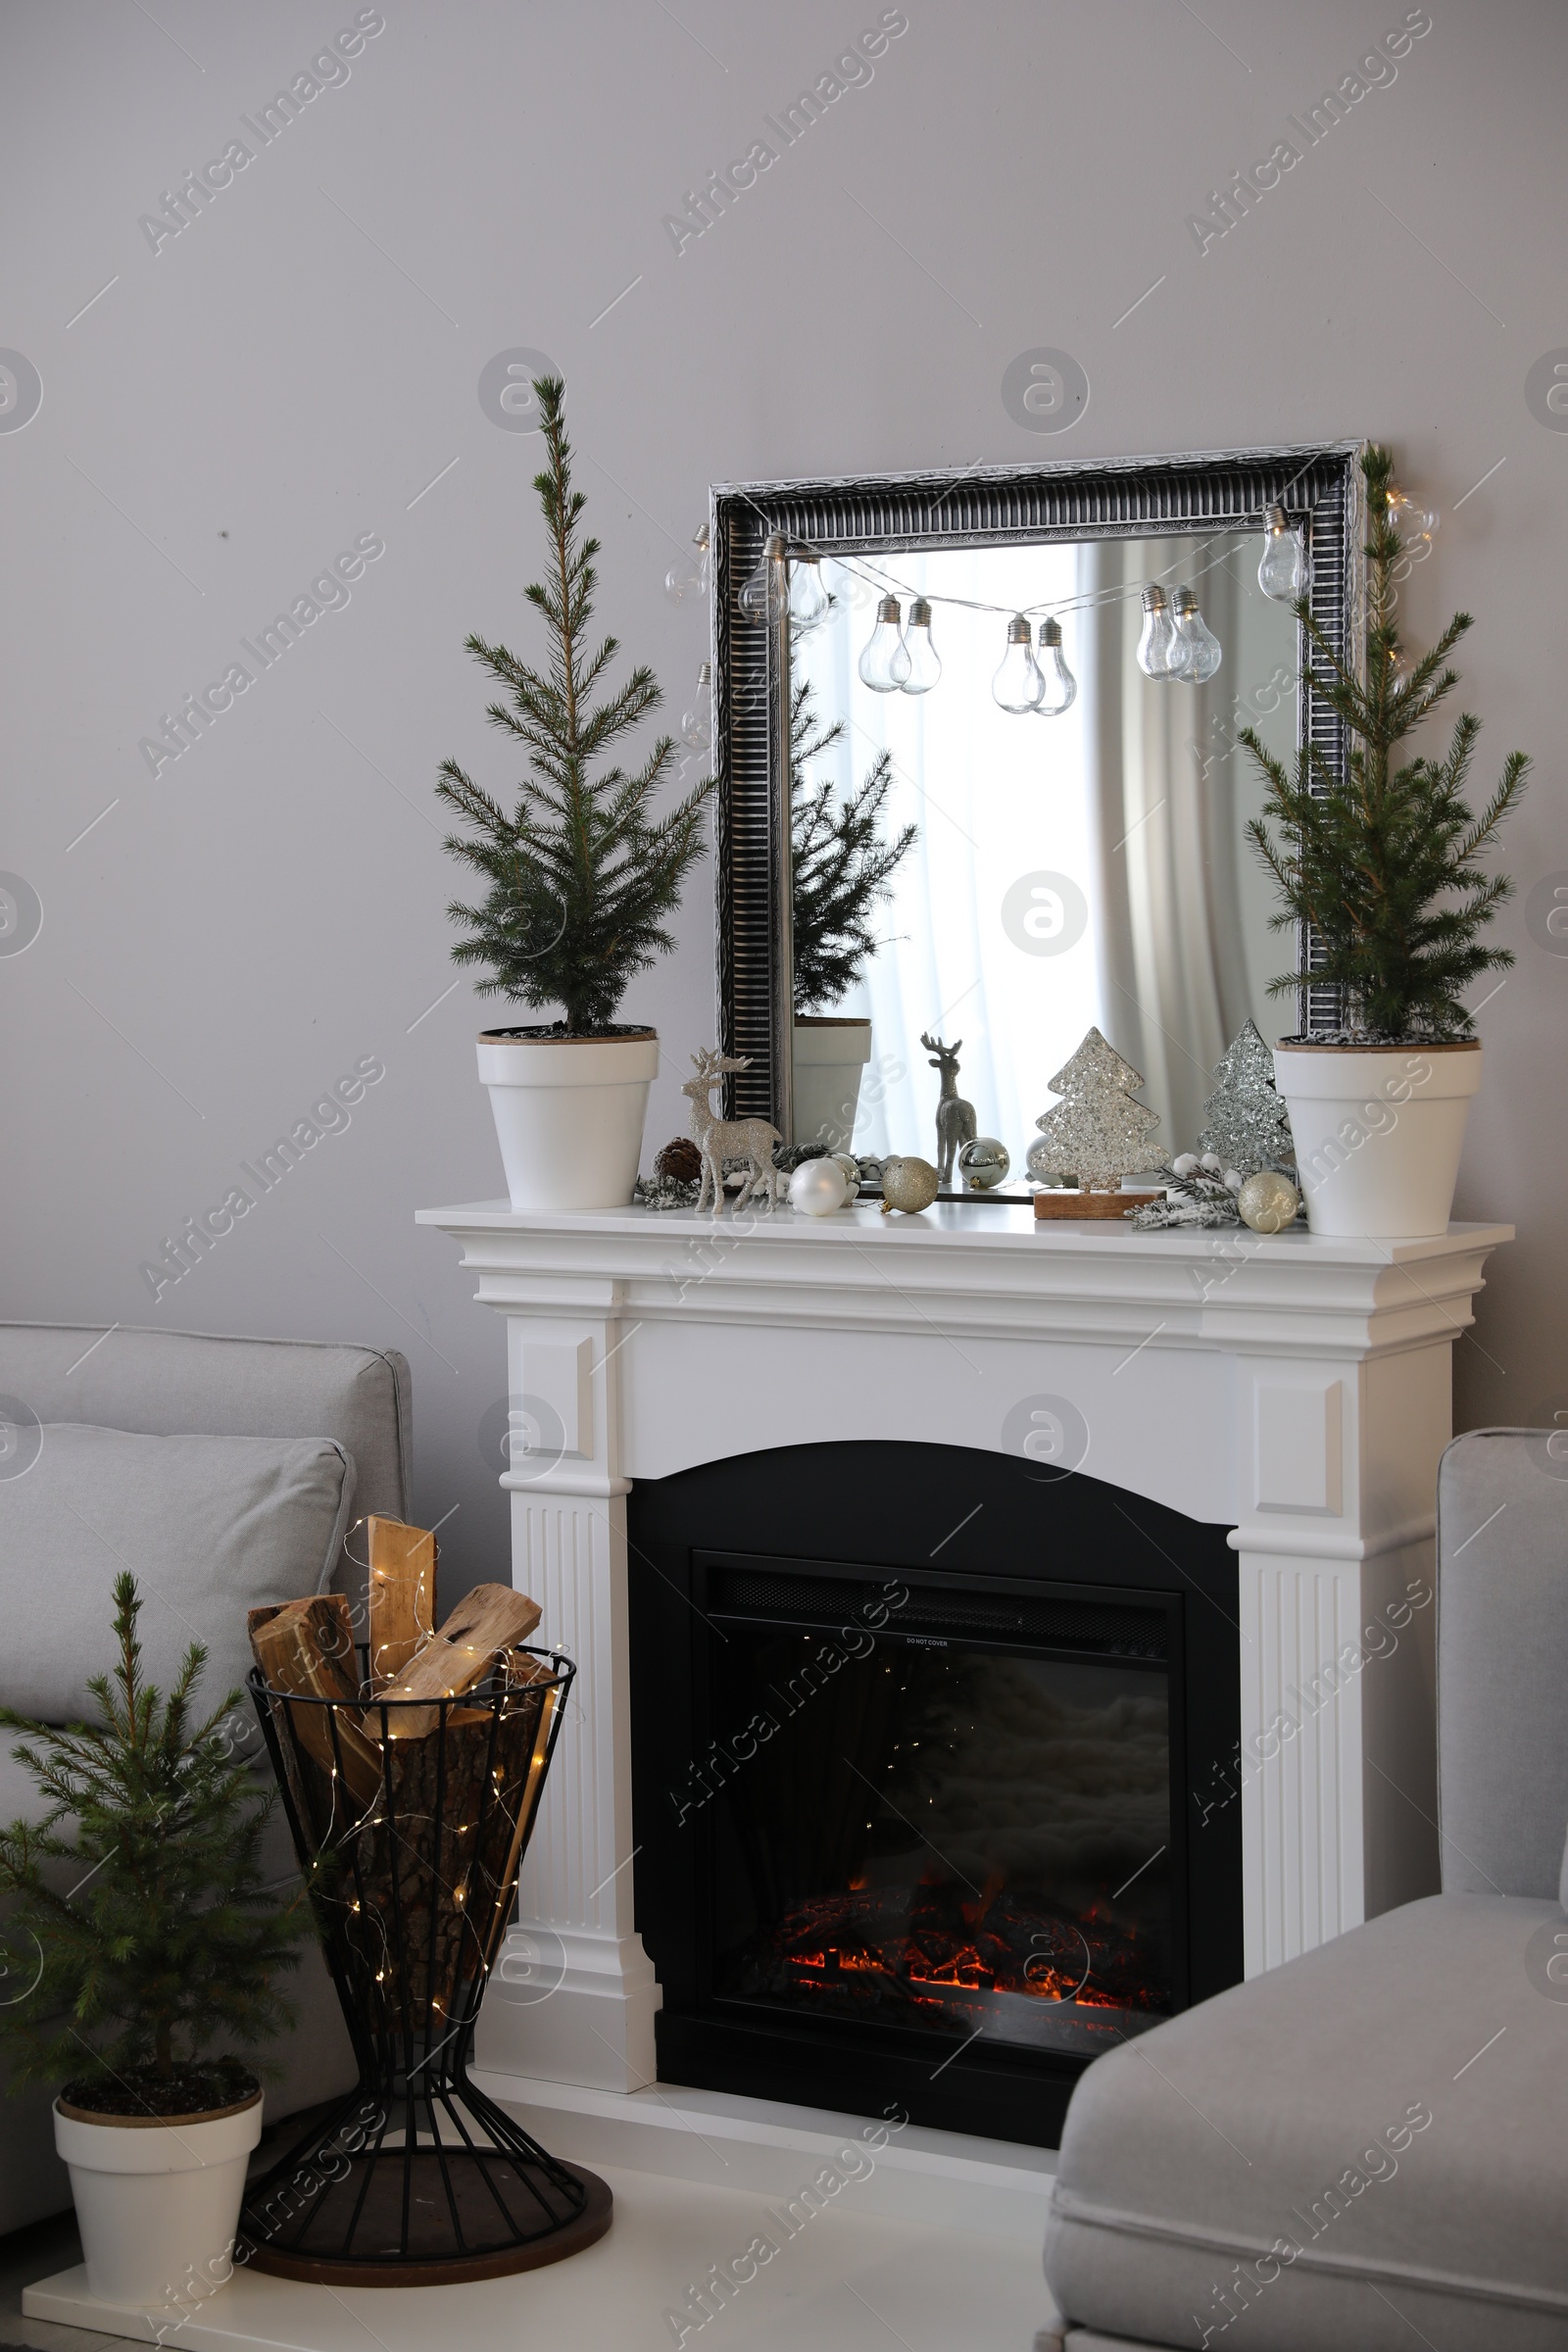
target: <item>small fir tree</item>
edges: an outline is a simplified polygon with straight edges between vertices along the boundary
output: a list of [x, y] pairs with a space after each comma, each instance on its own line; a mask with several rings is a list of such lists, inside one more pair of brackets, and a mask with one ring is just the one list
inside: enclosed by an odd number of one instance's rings
[[1496, 791], [1477, 814], [1464, 796], [1480, 721], [1461, 713], [1444, 761], [1417, 756], [1396, 765], [1396, 749], [1458, 683], [1446, 657], [1472, 620], [1457, 612], [1430, 651], [1401, 681], [1395, 572], [1403, 549], [1391, 514], [1392, 457], [1376, 446], [1361, 457], [1369, 512], [1367, 621], [1363, 676], [1337, 658], [1303, 597], [1294, 608], [1309, 641], [1315, 689], [1341, 717], [1349, 744], [1342, 777], [1313, 744], [1301, 748], [1293, 778], [1250, 727], [1239, 734], [1268, 786], [1262, 814], [1248, 829], [1284, 902], [1273, 925], [1309, 924], [1316, 955], [1311, 968], [1274, 978], [1270, 993], [1292, 994], [1311, 979], [1343, 988], [1348, 1043], [1446, 1042], [1470, 1038], [1474, 1025], [1460, 993], [1484, 972], [1512, 964], [1511, 951], [1482, 942], [1484, 928], [1512, 889], [1511, 878], [1482, 871], [1482, 856], [1522, 792], [1529, 761], [1522, 752], [1508, 754]]
[[117, 1666], [87, 1684], [101, 1716], [96, 1727], [50, 1728], [3, 1707], [0, 1724], [25, 1736], [14, 1752], [35, 1781], [47, 1806], [36, 1825], [18, 1820], [0, 1834], [0, 1895], [15, 1898], [3, 1931], [6, 1974], [31, 1991], [0, 2008], [0, 2039], [9, 2045], [13, 2086], [35, 2078], [64, 2082], [71, 2097], [109, 2112], [174, 2114], [222, 2105], [251, 2093], [258, 2070], [214, 2043], [252, 2047], [293, 2021], [294, 2011], [275, 1986], [278, 1973], [294, 1966], [308, 1920], [304, 1890], [281, 1902], [264, 1881], [260, 1841], [275, 1797], [230, 1750], [223, 1725], [243, 1697], [234, 1690], [205, 1721], [194, 1721], [191, 1701], [208, 1653], [193, 1643], [168, 1697], [142, 1680], [136, 1626], [141, 1604], [134, 1578], [125, 1572], [114, 1585]]
[[660, 705], [662, 694], [650, 668], [637, 666], [620, 689], [597, 704], [592, 697], [620, 647], [611, 636], [590, 651], [587, 639], [600, 543], [579, 530], [586, 500], [571, 484], [571, 453], [563, 422], [564, 384], [555, 377], [535, 381], [548, 463], [535, 481], [550, 548], [548, 584], [532, 583], [523, 592], [545, 621], [552, 641], [548, 672], [535, 669], [502, 647], [470, 635], [467, 647], [511, 700], [488, 705], [487, 718], [525, 748], [530, 768], [512, 817], [451, 759], [442, 763], [437, 795], [473, 830], [447, 838], [445, 848], [486, 877], [490, 890], [477, 907], [454, 901], [447, 912], [468, 931], [452, 949], [456, 961], [490, 967], [477, 991], [533, 1006], [563, 1005], [559, 1033], [579, 1036], [614, 1034], [613, 1017], [631, 978], [675, 946], [665, 922], [678, 905], [687, 873], [705, 850], [701, 813], [713, 782], [707, 777], [662, 817], [654, 812], [656, 791], [677, 755], [673, 741], [662, 735], [635, 774], [614, 765], [595, 776], [592, 763]]
[[1083, 1190], [1116, 1190], [1126, 1174], [1140, 1170], [1156, 1155], [1147, 1150], [1159, 1126], [1158, 1113], [1132, 1099], [1144, 1083], [1142, 1076], [1113, 1050], [1096, 1026], [1091, 1028], [1079, 1048], [1050, 1083], [1050, 1090], [1065, 1099], [1036, 1120], [1048, 1148], [1031, 1152], [1031, 1165], [1055, 1176], [1074, 1174]]
[[892, 782], [892, 758], [886, 749], [876, 755], [858, 790], [840, 800], [831, 780], [815, 784], [808, 774], [810, 763], [843, 740], [844, 720], [823, 724], [816, 716], [809, 681], [802, 681], [792, 692], [790, 745], [795, 1010], [803, 1014], [837, 1004], [859, 977], [879, 943], [870, 927], [873, 907], [890, 896], [891, 875], [918, 838], [918, 826], [908, 822], [894, 839], [883, 838], [883, 814]]

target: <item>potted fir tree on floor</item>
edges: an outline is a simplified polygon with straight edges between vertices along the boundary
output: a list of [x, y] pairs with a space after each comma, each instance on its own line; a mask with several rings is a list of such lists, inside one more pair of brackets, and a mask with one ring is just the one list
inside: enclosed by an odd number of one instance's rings
[[512, 1202], [517, 1208], [590, 1209], [629, 1204], [637, 1172], [648, 1091], [659, 1061], [656, 1032], [613, 1019], [630, 980], [675, 945], [665, 923], [678, 905], [686, 873], [705, 849], [701, 812], [712, 785], [707, 778], [662, 817], [653, 810], [656, 792], [677, 754], [671, 739], [661, 736], [635, 774], [614, 766], [594, 775], [590, 765], [660, 704], [662, 693], [650, 669], [639, 666], [609, 700], [591, 700], [619, 646], [611, 636], [592, 649], [587, 640], [599, 542], [580, 533], [584, 495], [572, 489], [560, 379], [535, 381], [548, 463], [535, 480], [550, 548], [548, 582], [524, 590], [550, 632], [550, 662], [544, 673], [475, 635], [466, 643], [509, 699], [490, 704], [487, 717], [524, 749], [530, 768], [512, 816], [449, 759], [436, 792], [472, 830], [444, 845], [490, 883], [480, 906], [453, 903], [448, 913], [468, 930], [452, 950], [456, 961], [489, 967], [478, 991], [536, 1008], [560, 1005], [563, 1016], [547, 1024], [483, 1031], [478, 1044], [479, 1075], [490, 1094]]
[[3, 1936], [7, 1976], [32, 1988], [0, 2010], [0, 2034], [14, 2079], [64, 2082], [55, 2109], [56, 2145], [70, 2172], [91, 2292], [109, 2302], [161, 2308], [209, 2293], [227, 2278], [250, 2152], [261, 2138], [263, 2091], [256, 2073], [236, 2056], [293, 2020], [274, 1984], [309, 1923], [302, 1889], [285, 1904], [263, 1882], [260, 1841], [272, 1799], [223, 1735], [242, 1694], [233, 1690], [205, 1721], [193, 1720], [192, 1698], [207, 1653], [193, 1644], [168, 1698], [141, 1680], [136, 1582], [127, 1572], [115, 1584], [117, 1667], [88, 1683], [101, 1716], [96, 1727], [50, 1728], [0, 1708], [0, 1725], [25, 1736], [14, 1752], [35, 1779], [44, 1804], [38, 1820], [0, 1831], [0, 1897], [9, 1898]]
[[860, 977], [878, 943], [869, 926], [873, 906], [888, 896], [892, 875], [918, 836], [911, 822], [890, 841], [882, 833], [884, 808], [892, 783], [892, 755], [884, 749], [873, 760], [859, 788], [839, 800], [831, 780], [815, 784], [807, 773], [809, 763], [842, 740], [844, 721], [822, 725], [816, 718], [809, 682], [795, 687], [791, 707], [791, 767], [795, 1141], [846, 1152], [853, 1139], [862, 1070], [871, 1056], [871, 1024], [867, 1018], [821, 1012], [820, 1007], [837, 1004]]
[[1348, 747], [1343, 775], [1311, 745], [1300, 752], [1294, 779], [1249, 728], [1240, 735], [1267, 783], [1263, 814], [1249, 827], [1283, 902], [1274, 925], [1310, 925], [1312, 966], [1275, 979], [1272, 993], [1296, 993], [1309, 980], [1340, 987], [1346, 1027], [1334, 1038], [1288, 1037], [1275, 1050], [1276, 1084], [1287, 1102], [1310, 1226], [1319, 1233], [1385, 1239], [1418, 1238], [1446, 1229], [1470, 1099], [1480, 1084], [1482, 1050], [1461, 993], [1486, 972], [1512, 964], [1512, 954], [1481, 936], [1512, 880], [1483, 871], [1482, 856], [1525, 786], [1526, 755], [1508, 755], [1495, 793], [1478, 813], [1464, 796], [1480, 721], [1466, 712], [1457, 719], [1446, 760], [1401, 756], [1399, 748], [1458, 682], [1446, 659], [1472, 621], [1461, 612], [1405, 678], [1395, 613], [1401, 542], [1391, 516], [1392, 456], [1376, 446], [1362, 455], [1369, 519], [1365, 667], [1359, 675], [1333, 654], [1304, 598], [1295, 608], [1310, 643], [1316, 688], [1344, 721]]

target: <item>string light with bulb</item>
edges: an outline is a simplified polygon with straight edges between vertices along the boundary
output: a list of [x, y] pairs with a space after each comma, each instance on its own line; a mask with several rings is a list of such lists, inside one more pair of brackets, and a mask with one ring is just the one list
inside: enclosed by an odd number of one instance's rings
[[1149, 583], [1141, 591], [1144, 617], [1136, 657], [1139, 666], [1154, 682], [1168, 682], [1173, 674], [1172, 664], [1175, 649], [1175, 630], [1164, 589], [1157, 583]]
[[[1028, 609], [1010, 613], [1004, 654], [993, 683], [993, 699], [1009, 714], [1058, 715], [1073, 706], [1078, 684], [1065, 659], [1060, 613], [1095, 610], [1139, 596], [1144, 621], [1137, 651], [1138, 665], [1153, 682], [1202, 684], [1214, 676], [1223, 662], [1223, 647], [1203, 620], [1197, 590], [1186, 585], [1169, 597], [1161, 581], [1096, 590], [1055, 602], [1040, 623], [1038, 658]], [[932, 636], [932, 607], [940, 603], [977, 612], [1002, 612], [1007, 609], [977, 598], [917, 594], [871, 559], [833, 558], [842, 569], [876, 593], [876, 618], [857, 667], [872, 691], [926, 694], [940, 681], [943, 666]], [[743, 615], [760, 622], [776, 622], [786, 614], [799, 629], [812, 627], [830, 610], [834, 601], [821, 580], [821, 556], [809, 550], [791, 551], [783, 534], [770, 534], [737, 600]], [[1310, 572], [1302, 532], [1278, 501], [1265, 509], [1258, 587], [1272, 601], [1293, 602], [1306, 587]], [[1402, 491], [1392, 491], [1389, 507], [1413, 562], [1429, 551], [1440, 517]], [[1231, 535], [1212, 533], [1207, 545]], [[1227, 560], [1228, 548], [1212, 564]]]
[[910, 658], [904, 642], [901, 607], [898, 598], [888, 595], [879, 600], [874, 627], [858, 663], [859, 679], [873, 691], [883, 693], [896, 691], [905, 686], [910, 675]]
[[1054, 616], [1049, 616], [1040, 622], [1037, 666], [1042, 678], [1042, 694], [1035, 706], [1035, 714], [1049, 717], [1062, 714], [1076, 699], [1077, 683], [1062, 655], [1062, 631], [1060, 621]]
[[1033, 627], [1024, 614], [1015, 614], [1008, 623], [1004, 655], [992, 682], [992, 697], [1001, 710], [1010, 714], [1022, 714], [1036, 710], [1045, 690], [1045, 683], [1033, 655]]
[[690, 596], [705, 596], [708, 588], [710, 546], [710, 525], [704, 521], [692, 536], [692, 554], [681, 556], [665, 573], [664, 592], [669, 601], [677, 607]]
[[680, 726], [680, 742], [691, 752], [704, 755], [711, 748], [713, 711], [710, 663], [706, 661], [699, 665], [692, 705], [682, 715]]
[[1264, 522], [1264, 544], [1257, 574], [1260, 591], [1272, 601], [1292, 603], [1304, 592], [1307, 576], [1306, 557], [1301, 532], [1291, 524], [1283, 506], [1275, 502], [1266, 509]]
[[828, 612], [831, 600], [821, 580], [819, 559], [811, 554], [791, 556], [788, 601], [791, 621], [794, 626], [805, 629], [815, 625]]
[[911, 601], [904, 641], [909, 663], [908, 675], [902, 683], [901, 691], [914, 696], [928, 692], [940, 681], [943, 667], [931, 635], [932, 610], [930, 602], [922, 597]]
[[789, 609], [789, 586], [785, 540], [780, 534], [768, 535], [757, 564], [739, 593], [738, 602], [741, 612], [751, 620], [771, 625], [784, 618]]
[[1174, 620], [1171, 675], [1187, 683], [1200, 684], [1206, 682], [1221, 667], [1223, 648], [1203, 621], [1195, 591], [1190, 586], [1177, 589], [1173, 605]]

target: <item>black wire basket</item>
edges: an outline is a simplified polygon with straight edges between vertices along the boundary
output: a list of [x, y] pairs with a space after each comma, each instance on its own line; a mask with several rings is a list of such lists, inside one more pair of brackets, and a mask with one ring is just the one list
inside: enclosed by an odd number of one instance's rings
[[[467, 2079], [474, 2025], [508, 1917], [576, 1668], [558, 1652], [519, 1648], [503, 1653], [487, 1681], [452, 1700], [351, 1701], [289, 1695], [269, 1687], [259, 1667], [248, 1676], [360, 2071], [360, 2080], [247, 2192], [235, 2257], [259, 2271], [307, 2280], [364, 2285], [443, 2283], [508, 2274], [562, 2259], [595, 2241], [611, 2226], [611, 2190], [596, 2176], [553, 2157]], [[362, 1690], [370, 1691], [368, 1651], [361, 1645]]]

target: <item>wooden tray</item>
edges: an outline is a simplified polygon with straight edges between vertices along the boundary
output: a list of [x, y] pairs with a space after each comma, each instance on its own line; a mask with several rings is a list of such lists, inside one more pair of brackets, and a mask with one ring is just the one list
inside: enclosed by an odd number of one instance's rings
[[1039, 1192], [1034, 1196], [1034, 1212], [1037, 1220], [1095, 1221], [1120, 1218], [1128, 1211], [1162, 1199], [1163, 1193], [1157, 1190], [1123, 1190], [1115, 1192], [1102, 1192], [1052, 1189]]

